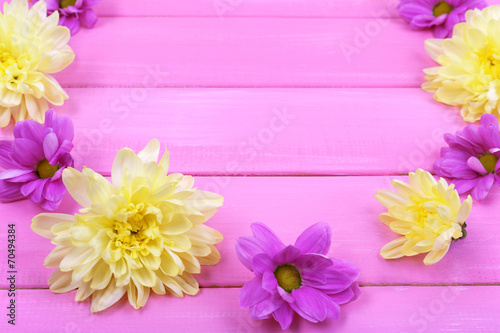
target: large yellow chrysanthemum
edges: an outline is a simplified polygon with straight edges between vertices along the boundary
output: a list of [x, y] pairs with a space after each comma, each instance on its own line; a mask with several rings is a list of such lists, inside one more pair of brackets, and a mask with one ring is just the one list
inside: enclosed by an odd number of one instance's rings
[[195, 295], [198, 291], [198, 283], [191, 274], [200, 272], [200, 265], [215, 265], [221, 257], [214, 245], [222, 240], [222, 234], [202, 224], [223, 204], [222, 196], [209, 192], [193, 189], [193, 178], [178, 173], [167, 175], [168, 163], [168, 153], [157, 163], [160, 147], [158, 140], [153, 140], [137, 155], [128, 148], [119, 151], [112, 167], [112, 184], [102, 176], [87, 168], [81, 173], [71, 168], [66, 169], [63, 174], [64, 183], [75, 200], [84, 207], [79, 214], [72, 215], [58, 214], [40, 214], [33, 219], [32, 230], [44, 237], [49, 238], [56, 247], [45, 260], [45, 267], [56, 268], [49, 281], [52, 291], [60, 293], [77, 288], [76, 301], [82, 301], [92, 295], [92, 312], [100, 311], [114, 304], [126, 293], [132, 307], [139, 308], [145, 305], [151, 289], [158, 294], [169, 292], [179, 297], [184, 294]]
[[437, 101], [454, 106], [460, 106], [462, 116], [466, 121], [473, 122], [478, 121], [483, 113], [492, 113], [500, 120], [500, 5], [487, 7], [482, 11], [478, 9], [466, 12], [466, 22], [460, 23], [455, 26], [452, 38], [448, 39], [430, 39], [425, 42], [427, 53], [442, 66], [429, 68], [425, 70], [427, 82], [422, 85], [422, 89], [434, 93], [434, 97]]
[[379, 215], [379, 219], [397, 233], [403, 236], [385, 245], [380, 252], [384, 259], [395, 259], [404, 256], [412, 256], [422, 253], [429, 252], [423, 260], [426, 265], [433, 264], [441, 260], [448, 250], [452, 240], [457, 240], [466, 236], [465, 227], [465, 222], [470, 213], [473, 199], [469, 196], [462, 204], [453, 184], [450, 185], [442, 178], [437, 182], [432, 175], [426, 171], [419, 169], [414, 173], [409, 173], [409, 180], [410, 184], [397, 180], [390, 182], [397, 191], [383, 190], [377, 191], [375, 198], [387, 208], [388, 212]]
[[49, 74], [58, 72], [68, 66], [74, 59], [74, 54], [72, 50], [67, 44], [70, 37], [69, 28], [58, 26], [59, 16], [57, 11], [48, 17], [45, 2], [40, 0], [29, 10], [28, 0], [12, 0], [10, 4], [5, 2], [3, 15], [0, 12], [0, 128], [8, 125], [12, 118], [16, 121], [31, 119], [43, 123], [45, 112], [48, 108], [47, 101], [55, 105], [61, 105], [68, 97], [57, 81]]

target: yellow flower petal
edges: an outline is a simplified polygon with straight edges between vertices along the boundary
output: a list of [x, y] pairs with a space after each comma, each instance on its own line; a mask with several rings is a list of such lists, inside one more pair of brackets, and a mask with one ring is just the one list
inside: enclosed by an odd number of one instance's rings
[[404, 236], [388, 243], [381, 250], [382, 257], [386, 259], [393, 259], [405, 256], [412, 256], [422, 253], [429, 252], [423, 261], [428, 265], [438, 262], [447, 252], [452, 240], [456, 240], [463, 237], [462, 228], [471, 211], [472, 200], [470, 196], [462, 203], [453, 185], [448, 185], [446, 181], [442, 178], [436, 181], [432, 175], [426, 171], [419, 169], [409, 175], [410, 184], [406, 184], [399, 181], [392, 182], [397, 191], [379, 190], [375, 196], [384, 206], [388, 207], [388, 212], [380, 214], [378, 218], [395, 232]]
[[[48, 17], [45, 1], [40, 1], [29, 8], [27, 0], [13, 0], [9, 3], [4, 3], [4, 12], [0, 21], [0, 55], [0, 107], [11, 108], [10, 114], [15, 121], [30, 119], [44, 123], [44, 114], [48, 107], [47, 101], [60, 106], [68, 96], [53, 77], [48, 73], [57, 73], [69, 65], [74, 60], [74, 54], [72, 50], [67, 44], [70, 37], [69, 28], [58, 26], [59, 16], [57, 12]], [[6, 127], [9, 122], [6, 118], [8, 114], [0, 111], [0, 127]]]

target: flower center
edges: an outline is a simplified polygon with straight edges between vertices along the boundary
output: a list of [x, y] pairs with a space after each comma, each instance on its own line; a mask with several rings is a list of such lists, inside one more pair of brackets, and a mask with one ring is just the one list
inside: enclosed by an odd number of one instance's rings
[[291, 293], [293, 289], [298, 289], [301, 285], [302, 280], [300, 273], [294, 265], [290, 264], [285, 264], [287, 265], [278, 266], [274, 273], [280, 287], [284, 289], [287, 293]]
[[2, 45], [0, 48], [0, 75], [5, 75], [5, 72], [7, 68], [13, 65], [17, 64], [16, 60], [10, 53], [10, 52], [5, 51], [5, 46]]
[[159, 237], [159, 229], [158, 220], [162, 218], [157, 216], [158, 212], [151, 211], [144, 203], [136, 204], [130, 203], [125, 211], [119, 214], [119, 219], [115, 220], [114, 229], [111, 244], [112, 260], [119, 258], [125, 253], [136, 260], [139, 256], [147, 256], [150, 252], [148, 248], [154, 240]]
[[45, 159], [38, 163], [38, 164], [36, 168], [36, 171], [39, 177], [39, 178], [44, 179], [53, 177], [58, 170], [60, 169], [59, 165], [51, 165], [47, 159]]
[[438, 3], [433, 7], [433, 13], [434, 17], [438, 17], [444, 14], [448, 14], [455, 8], [452, 6], [444, 1], [442, 1]]
[[494, 155], [490, 153], [487, 153], [479, 157], [479, 160], [488, 173], [492, 173], [495, 172], [495, 168], [499, 158]]
[[60, 6], [61, 8], [65, 8], [70, 6], [74, 6], [75, 5], [77, 0], [61, 0], [60, 2]]

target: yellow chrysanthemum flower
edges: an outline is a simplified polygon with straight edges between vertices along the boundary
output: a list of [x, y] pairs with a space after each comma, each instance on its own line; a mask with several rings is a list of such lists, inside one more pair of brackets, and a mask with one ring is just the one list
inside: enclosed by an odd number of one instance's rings
[[192, 274], [200, 273], [200, 265], [215, 265], [221, 257], [214, 245], [222, 240], [222, 234], [202, 224], [212, 216], [223, 203], [223, 197], [214, 193], [193, 189], [193, 178], [178, 173], [167, 175], [169, 160], [166, 152], [158, 164], [160, 145], [158, 140], [153, 140], [137, 155], [127, 147], [119, 151], [114, 161], [112, 169], [112, 183], [90, 169], [86, 168], [81, 173], [71, 168], [66, 169], [63, 174], [63, 181], [72, 197], [84, 208], [76, 215], [56, 214], [40, 214], [33, 219], [32, 230], [38, 234], [51, 240], [56, 247], [45, 260], [45, 267], [56, 268], [49, 281], [51, 290], [58, 293], [78, 289], [75, 301], [82, 301], [92, 296], [91, 312], [98, 312], [114, 304], [127, 292], [129, 303], [136, 309], [145, 306], [151, 290], [159, 295], [169, 292], [181, 298], [184, 294], [195, 295], [200, 288]]
[[462, 117], [469, 122], [474, 122], [479, 120], [482, 114], [487, 113], [493, 114], [500, 120], [500, 33], [500, 5], [487, 7], [483, 10], [471, 10], [466, 13], [466, 22], [457, 24], [454, 28], [452, 39], [430, 39], [425, 42], [427, 53], [442, 66], [429, 68], [425, 70], [427, 82], [422, 85], [422, 89], [434, 93], [434, 98], [442, 103], [454, 106], [460, 106]]
[[473, 199], [469, 196], [462, 204], [453, 184], [449, 185], [442, 177], [438, 182], [428, 171], [419, 169], [414, 173], [409, 174], [409, 184], [395, 179], [391, 183], [397, 191], [381, 190], [376, 193], [375, 198], [387, 208], [388, 212], [379, 215], [379, 219], [397, 233], [403, 236], [385, 245], [380, 252], [381, 256], [386, 259], [394, 259], [406, 256], [412, 256], [422, 253], [428, 253], [423, 261], [427, 265], [433, 264], [441, 260], [448, 250], [452, 240], [457, 240], [466, 236], [466, 220], [469, 216]]
[[68, 97], [57, 81], [49, 74], [58, 72], [68, 66], [74, 59], [74, 54], [72, 50], [67, 44], [70, 37], [69, 28], [58, 26], [59, 16], [57, 11], [48, 17], [45, 1], [39, 1], [30, 9], [28, 5], [28, 0], [12, 0], [10, 4], [4, 2], [4, 12], [0, 14], [0, 127], [8, 126], [12, 117], [16, 122], [27, 119], [31, 119], [43, 123], [45, 111], [49, 108], [47, 101], [55, 105], [61, 105]]

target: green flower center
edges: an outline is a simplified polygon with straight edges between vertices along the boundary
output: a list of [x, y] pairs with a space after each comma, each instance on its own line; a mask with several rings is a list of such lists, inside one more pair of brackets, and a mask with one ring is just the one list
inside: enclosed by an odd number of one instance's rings
[[282, 288], [288, 293], [291, 293], [293, 289], [298, 289], [301, 285], [302, 280], [300, 273], [294, 265], [290, 264], [285, 264], [287, 265], [278, 266], [274, 272], [274, 274], [278, 282], [278, 285]]
[[61, 8], [65, 8], [70, 6], [74, 6], [75, 5], [77, 0], [61, 0], [60, 2], [60, 6]]
[[59, 165], [53, 166], [55, 165], [51, 165], [47, 159], [45, 159], [38, 163], [38, 164], [36, 168], [36, 171], [40, 179], [50, 178], [53, 177], [55, 173], [60, 169]]
[[448, 14], [455, 8], [443, 0], [435, 5], [433, 9], [433, 13], [434, 17], [438, 17], [444, 14]]
[[479, 160], [488, 173], [493, 173], [495, 170], [496, 165], [499, 159], [499, 158], [494, 155], [490, 153], [487, 153], [479, 157]]

